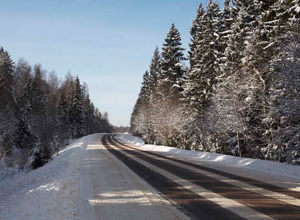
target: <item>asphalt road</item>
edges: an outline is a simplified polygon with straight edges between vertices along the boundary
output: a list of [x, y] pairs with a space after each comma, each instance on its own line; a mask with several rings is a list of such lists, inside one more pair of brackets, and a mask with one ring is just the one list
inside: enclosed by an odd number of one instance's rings
[[[114, 135], [103, 135], [101, 139], [102, 144], [113, 157], [125, 165], [143, 181], [150, 185], [157, 194], [168, 202], [175, 209], [165, 213], [160, 212], [159, 215], [162, 219], [174, 219], [169, 213], [175, 213], [177, 219], [187, 218], [196, 219], [300, 219], [300, 193], [295, 191], [257, 180], [201, 165], [184, 160], [165, 156], [156, 153], [144, 151], [132, 146], [127, 145], [117, 140]], [[157, 219], [153, 215], [153, 210], [151, 215], [135, 217], [141, 219]], [[120, 213], [120, 219], [122, 219], [122, 213]], [[135, 190], [133, 185], [131, 190]], [[119, 211], [115, 210], [116, 214]], [[183, 215], [177, 214], [182, 213]]]

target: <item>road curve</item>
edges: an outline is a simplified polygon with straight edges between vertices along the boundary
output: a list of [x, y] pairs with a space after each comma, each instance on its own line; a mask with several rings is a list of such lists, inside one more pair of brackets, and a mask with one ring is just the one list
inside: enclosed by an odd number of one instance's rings
[[[102, 138], [102, 144], [113, 156], [123, 163], [137, 175], [149, 184], [180, 211], [192, 219], [300, 219], [300, 204], [299, 200], [300, 196], [299, 192], [294, 191], [248, 178], [206, 167], [185, 161], [172, 158], [149, 152], [143, 151], [131, 146], [122, 143], [115, 138], [115, 135], [104, 135]], [[244, 184], [250, 188], [240, 187]]]

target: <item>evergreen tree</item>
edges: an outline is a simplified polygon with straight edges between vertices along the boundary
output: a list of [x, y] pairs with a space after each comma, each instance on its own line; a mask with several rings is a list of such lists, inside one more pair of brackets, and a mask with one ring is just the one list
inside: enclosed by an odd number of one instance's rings
[[75, 82], [73, 94], [74, 94], [74, 98], [72, 100], [71, 111], [70, 120], [72, 128], [72, 133], [73, 137], [78, 138], [82, 137], [85, 133], [84, 120], [83, 101], [82, 96], [82, 87], [81, 89], [80, 81], [78, 77], [76, 77]]
[[197, 50], [198, 45], [203, 39], [201, 34], [203, 30], [202, 21], [204, 13], [204, 9], [201, 3], [200, 4], [197, 9], [195, 18], [192, 22], [192, 26], [190, 30], [191, 37], [191, 41], [189, 45], [190, 47], [189, 56], [188, 56], [190, 64], [190, 68], [193, 68], [199, 58], [199, 56], [201, 56]]
[[226, 59], [226, 69], [227, 74], [232, 73], [238, 69], [241, 66], [242, 60], [247, 42], [248, 39], [253, 38], [252, 34], [253, 34], [254, 27], [257, 27], [259, 16], [260, 3], [256, 0], [247, 1], [241, 0], [237, 0], [233, 2], [235, 6], [234, 15], [235, 15], [233, 25], [232, 23], [231, 29], [232, 33], [231, 34], [225, 51]]
[[90, 99], [88, 93], [86, 97], [84, 100], [84, 113], [85, 119], [84, 119], [86, 131], [86, 134], [90, 134], [94, 133], [94, 120], [95, 122], [94, 111], [95, 111], [94, 106]]
[[188, 72], [184, 90], [184, 94], [188, 101], [195, 107], [199, 110], [202, 106], [208, 102], [212, 92], [213, 92], [213, 87], [216, 83], [216, 78], [220, 73], [220, 64], [221, 52], [222, 48], [220, 44], [220, 32], [219, 11], [219, 5], [215, 2], [209, 1], [204, 14], [198, 21], [198, 26], [201, 27], [201, 32], [196, 32], [197, 36], [196, 39], [203, 39], [197, 42], [194, 46], [196, 52], [194, 56], [193, 65]]
[[0, 110], [2, 111], [11, 108], [14, 99], [13, 94], [14, 75], [13, 64], [14, 64], [11, 58], [10, 57], [9, 53], [2, 48], [0, 48]]
[[17, 148], [24, 150], [31, 151], [36, 145], [37, 138], [36, 137], [33, 133], [32, 129], [31, 128], [30, 123], [28, 119], [28, 114], [27, 116], [26, 112], [21, 112], [23, 113], [19, 115], [18, 119], [18, 123], [16, 133], [15, 135], [16, 137], [14, 141], [15, 144]]
[[13, 62], [10, 57], [9, 53], [2, 48], [0, 48], [0, 154], [10, 154], [13, 141], [13, 135], [15, 131], [14, 114], [13, 116], [15, 106], [14, 95], [13, 85], [14, 85]]
[[18, 107], [16, 112], [17, 120], [17, 128], [15, 142], [17, 148], [22, 149], [32, 150], [34, 147], [37, 138], [32, 129], [31, 123], [30, 120], [30, 114], [32, 114], [32, 103], [31, 98], [33, 94], [33, 87], [32, 80], [30, 77], [27, 83], [24, 87], [21, 95], [18, 99]]
[[230, 34], [232, 34], [231, 30], [231, 26], [233, 22], [233, 20], [234, 12], [232, 7], [230, 4], [230, 0], [224, 0], [224, 8], [221, 10], [220, 11], [219, 19], [220, 25], [220, 29], [219, 34], [220, 32], [220, 39], [219, 37], [220, 43], [219, 41], [220, 49], [220, 53], [221, 59], [220, 61], [222, 65], [221, 68], [221, 69], [225, 70], [224, 65], [226, 62], [225, 49], [227, 48], [227, 44], [230, 38]]
[[300, 0], [293, 0], [291, 3], [291, 8], [289, 10], [290, 17], [289, 20], [289, 24], [292, 30], [299, 33], [300, 21]]
[[150, 79], [149, 72], [145, 71], [143, 78], [142, 86], [136, 103], [132, 115], [131, 121], [133, 129], [133, 132], [138, 135], [144, 135], [147, 140], [150, 123], [149, 121], [150, 113], [150, 98], [151, 92]]
[[61, 90], [60, 93], [58, 108], [59, 121], [58, 132], [59, 138], [61, 143], [64, 143], [66, 139], [70, 138], [71, 137], [70, 124], [69, 111], [70, 111], [66, 96], [65, 95], [64, 91]]
[[145, 71], [144, 75], [143, 76], [143, 80], [140, 94], [139, 95], [139, 96], [141, 100], [142, 101], [146, 103], [149, 102], [151, 93], [149, 92], [151, 92], [150, 87], [151, 89], [150, 84], [150, 78], [149, 71]]
[[102, 117], [101, 113], [94, 106], [89, 97], [88, 93], [87, 84], [81, 87], [79, 79], [74, 80], [72, 75], [68, 74], [65, 81], [61, 84], [56, 75], [52, 72], [47, 76], [46, 71], [41, 68], [41, 65], [36, 65], [32, 71], [31, 66], [21, 58], [15, 68], [8, 52], [1, 48], [0, 51], [0, 160], [8, 166], [18, 167], [22, 170], [28, 162], [28, 159], [34, 156], [34, 160], [31, 164], [34, 169], [44, 164], [67, 143], [66, 140], [70, 138], [77, 138], [87, 133], [98, 132], [111, 132], [112, 127], [109, 123], [107, 113]]
[[182, 45], [179, 31], [176, 29], [174, 24], [173, 23], [165, 39], [165, 43], [163, 45], [161, 55], [162, 59], [161, 60], [161, 72], [162, 78], [161, 82], [164, 82], [164, 86], [166, 90], [171, 90], [175, 88], [180, 89], [182, 85], [183, 81], [183, 77], [184, 72], [182, 69], [182, 65], [181, 61], [186, 60], [183, 53], [184, 49], [180, 47]]
[[149, 81], [150, 91], [151, 95], [154, 94], [155, 90], [157, 86], [158, 80], [161, 76], [161, 59], [158, 47], [157, 46], [154, 52], [153, 56], [151, 60], [150, 66], [149, 77]]

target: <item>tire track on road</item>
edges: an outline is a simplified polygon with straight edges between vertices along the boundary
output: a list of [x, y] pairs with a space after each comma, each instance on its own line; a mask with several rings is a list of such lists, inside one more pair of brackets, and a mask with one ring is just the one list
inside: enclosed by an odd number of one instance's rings
[[[108, 143], [106, 139], [107, 136], [103, 136], [102, 143], [107, 150], [115, 156], [126, 165], [134, 172], [157, 190], [166, 198], [176, 204], [177, 208], [185, 213], [193, 219], [217, 219], [215, 220], [224, 219], [244, 219], [234, 213], [223, 208], [219, 205], [206, 199], [203, 197], [183, 187], [179, 184], [171, 180], [149, 168], [125, 155], [118, 150], [111, 147]], [[112, 139], [107, 139], [110, 141]]]
[[282, 194], [296, 199], [300, 199], [300, 192], [295, 191], [281, 187], [267, 183], [241, 176], [226, 172], [212, 168], [189, 162], [178, 159], [168, 157], [158, 154], [146, 151], [138, 150], [140, 149], [133, 148], [117, 140], [114, 135], [112, 138], [114, 141], [123, 146], [125, 146], [134, 149], [138, 151], [144, 152], [150, 155], [153, 155], [162, 158], [180, 163], [196, 168], [212, 173], [216, 174], [235, 180], [247, 183], [248, 184], [254, 186], [274, 192]]
[[[300, 207], [288, 204], [266, 196], [243, 189], [217, 180], [208, 176], [200, 174], [190, 170], [169, 163], [161, 160], [155, 159], [152, 157], [146, 155], [138, 152], [141, 151], [123, 144], [121, 144], [127, 148], [122, 147], [113, 143], [113, 141], [109, 135], [107, 140], [118, 148], [122, 150], [131, 149], [131, 151], [127, 150], [130, 154], [148, 162], [177, 176], [183, 179], [191, 182], [202, 187], [220, 195], [226, 198], [234, 200], [257, 211], [276, 219], [299, 219], [300, 211]], [[179, 160], [171, 158], [144, 151], [141, 152], [156, 156], [159, 158], [169, 159], [179, 161]]]

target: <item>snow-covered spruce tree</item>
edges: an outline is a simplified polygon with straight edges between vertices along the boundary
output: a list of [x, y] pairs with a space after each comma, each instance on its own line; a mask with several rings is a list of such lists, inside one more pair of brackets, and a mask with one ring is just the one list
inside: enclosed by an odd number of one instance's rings
[[300, 37], [299, 33], [293, 32], [289, 32], [284, 36], [289, 41], [281, 45], [281, 51], [272, 61], [273, 72], [269, 81], [268, 93], [269, 109], [268, 113], [263, 121], [268, 128], [263, 135], [265, 138], [264, 140], [268, 145], [261, 150], [266, 159], [295, 164], [300, 164], [300, 108], [300, 74], [299, 70], [300, 66]]
[[230, 0], [225, 0], [224, 3], [224, 8], [220, 10], [219, 20], [220, 24], [219, 38], [220, 52], [220, 58], [221, 56], [220, 62], [221, 68], [224, 72], [224, 65], [226, 62], [225, 49], [226, 51], [228, 40], [229, 42], [230, 36], [232, 34], [231, 30], [231, 26], [233, 22], [234, 14], [234, 10], [232, 6], [230, 4]]
[[291, 3], [291, 8], [289, 10], [290, 17], [288, 23], [289, 21], [289, 25], [293, 31], [298, 32], [299, 32], [300, 24], [300, 0], [293, 0]]
[[84, 99], [84, 104], [83, 102], [84, 109], [84, 113], [85, 119], [84, 117], [86, 132], [86, 134], [90, 134], [94, 133], [93, 127], [94, 120], [95, 122], [94, 111], [95, 111], [94, 106], [90, 99], [88, 93], [87, 95]]
[[60, 90], [60, 94], [58, 106], [58, 115], [59, 119], [58, 126], [58, 138], [60, 142], [63, 145], [65, 145], [66, 140], [70, 138], [71, 137], [70, 128], [70, 124], [69, 111], [70, 111], [67, 98], [64, 91], [61, 88]]
[[220, 73], [220, 59], [221, 55], [220, 34], [219, 7], [216, 2], [209, 1], [204, 14], [198, 21], [199, 31], [195, 33], [197, 34], [196, 39], [203, 39], [197, 41], [193, 44], [194, 56], [193, 60], [194, 64], [190, 69], [187, 75], [185, 84], [184, 91], [185, 96], [194, 107], [199, 110], [204, 105], [208, 103], [212, 92], [213, 92], [213, 87], [216, 83], [216, 78]]
[[[184, 70], [182, 70], [182, 65], [181, 61], [186, 60], [183, 53], [184, 49], [180, 46], [182, 45], [179, 31], [176, 29], [173, 23], [168, 33], [162, 48], [161, 57], [161, 75], [160, 86], [163, 86], [165, 90], [165, 93], [169, 93], [170, 91], [176, 95], [173, 91], [177, 91], [182, 89], [182, 85], [184, 77]], [[173, 94], [168, 94], [171, 95]]]
[[275, 12], [275, 22], [280, 32], [286, 32], [292, 28], [294, 32], [295, 31], [299, 30], [299, 17], [300, 9], [299, 4], [300, 6], [299, 0], [276, 0], [273, 5], [272, 7], [272, 11]]
[[245, 156], [263, 157], [259, 150], [267, 145], [263, 134], [266, 128], [263, 122], [265, 117], [267, 117], [269, 109], [270, 97], [268, 97], [269, 91], [274, 79], [274, 75], [270, 63], [273, 58], [277, 56], [280, 51], [282, 51], [282, 45], [288, 39], [284, 35], [285, 31], [292, 29], [292, 27], [282, 23], [280, 16], [278, 17], [278, 12], [273, 10], [277, 3], [277, 1], [254, 1], [255, 7], [249, 7], [248, 11], [251, 16], [256, 18], [252, 23], [252, 28], [248, 29], [245, 38], [246, 45], [243, 59], [242, 60], [242, 70], [245, 74], [253, 76], [251, 85], [247, 96], [246, 97], [248, 105], [244, 107], [243, 113], [248, 120], [246, 125], [247, 129], [244, 134], [245, 144], [246, 145], [244, 150]]
[[83, 101], [82, 90], [79, 78], [77, 76], [74, 83], [73, 91], [73, 99], [71, 100], [71, 104], [70, 121], [72, 133], [72, 137], [77, 138], [78, 138], [82, 137], [85, 133], [85, 129], [84, 124], [85, 126], [84, 120]]
[[17, 120], [17, 129], [15, 139], [15, 144], [17, 148], [26, 150], [31, 151], [35, 147], [37, 139], [36, 135], [32, 129], [32, 126], [30, 120], [30, 116], [32, 109], [32, 103], [31, 99], [33, 88], [32, 81], [34, 80], [30, 77], [27, 82], [24, 86], [17, 100], [18, 103], [17, 108], [16, 114]]
[[161, 76], [161, 60], [160, 53], [158, 47], [156, 47], [152, 58], [151, 61], [149, 68], [149, 81], [150, 91], [151, 95], [155, 93], [155, 90], [157, 86], [158, 80]]
[[243, 59], [243, 65], [240, 70], [228, 75], [220, 81], [212, 100], [213, 100], [210, 109], [213, 113], [214, 129], [220, 139], [222, 147], [222, 151], [225, 153], [231, 153], [235, 155], [250, 157], [261, 157], [258, 146], [260, 145], [260, 132], [262, 132], [260, 125], [265, 107], [265, 81], [262, 77], [263, 72], [261, 70], [255, 63], [258, 56], [253, 45], [249, 44], [247, 47], [247, 51], [248, 51]]
[[204, 13], [204, 9], [201, 3], [200, 3], [197, 9], [195, 18], [192, 22], [192, 26], [190, 30], [191, 40], [191, 41], [189, 44], [190, 49], [188, 52], [188, 57], [190, 65], [190, 68], [193, 68], [197, 61], [201, 55], [197, 50], [198, 45], [203, 39], [201, 34], [204, 28], [202, 24], [203, 17]]
[[173, 23], [168, 33], [162, 48], [161, 57], [161, 76], [158, 81], [156, 92], [152, 95], [152, 105], [155, 107], [153, 111], [155, 114], [153, 124], [156, 135], [155, 142], [171, 146], [178, 146], [180, 141], [179, 135], [183, 122], [182, 124], [181, 107], [182, 109], [181, 100], [182, 96], [181, 93], [185, 72], [182, 68], [182, 61], [186, 59], [183, 54], [183, 49], [181, 46], [181, 40], [179, 31], [176, 29]]
[[13, 136], [15, 130], [14, 111], [15, 104], [14, 97], [14, 89], [13, 91], [14, 79], [13, 62], [10, 57], [9, 53], [2, 48], [0, 48], [0, 157], [11, 153], [11, 149], [13, 142], [14, 137]]
[[137, 135], [142, 136], [146, 142], [147, 143], [151, 143], [152, 139], [152, 134], [153, 130], [150, 128], [152, 127], [150, 118], [151, 114], [150, 103], [150, 99], [152, 86], [150, 82], [150, 76], [148, 71], [146, 71], [143, 76], [143, 80], [141, 89], [132, 115], [132, 119], [131, 120], [133, 133]]
[[242, 62], [242, 58], [244, 57], [244, 53], [247, 42], [247, 37], [250, 37], [254, 27], [257, 27], [258, 20], [260, 15], [259, 14], [260, 5], [258, 0], [253, 0], [247, 1], [241, 0], [237, 0], [233, 2], [235, 6], [233, 13], [234, 17], [233, 16], [234, 21], [231, 26], [231, 32], [225, 53], [226, 57], [226, 65], [225, 67], [227, 74], [233, 73], [238, 68], [239, 68]]
[[161, 60], [160, 53], [158, 49], [158, 47], [156, 47], [149, 67], [149, 81], [148, 79], [149, 87], [149, 100], [148, 105], [146, 110], [148, 115], [148, 120], [147, 118], [148, 124], [147, 128], [148, 126], [147, 138], [145, 138], [148, 143], [154, 143], [156, 138], [155, 139], [156, 134], [154, 126], [156, 114], [155, 109], [155, 101], [156, 103], [155, 97], [156, 99], [155, 94], [157, 90], [158, 80], [161, 79]]
[[194, 32], [194, 39], [198, 39], [192, 44], [191, 50], [194, 50], [193, 64], [187, 74], [183, 93], [185, 98], [189, 104], [185, 109], [187, 115], [189, 116], [185, 130], [187, 134], [188, 145], [193, 149], [196, 147], [201, 150], [208, 150], [206, 146], [207, 139], [203, 138], [210, 136], [205, 129], [210, 127], [207, 124], [206, 116], [207, 109], [210, 104], [210, 100], [217, 82], [217, 78], [221, 73], [222, 54], [224, 50], [224, 44], [226, 43], [221, 44], [221, 33], [221, 29], [225, 33], [225, 25], [222, 29], [222, 23], [219, 16], [221, 15], [218, 4], [215, 2], [209, 1], [206, 7], [206, 10], [201, 17], [198, 12], [192, 26], [197, 25], [197, 31]]
[[198, 131], [197, 126], [198, 120], [197, 122], [198, 116], [197, 109], [195, 109], [197, 101], [193, 96], [197, 94], [198, 90], [197, 89], [197, 76], [195, 74], [191, 74], [191, 70], [195, 70], [196, 66], [201, 58], [202, 54], [199, 50], [200, 46], [203, 42], [203, 37], [202, 33], [205, 28], [203, 24], [203, 17], [205, 12], [203, 7], [201, 3], [200, 3], [197, 9], [195, 18], [192, 22], [192, 26], [190, 30], [191, 37], [191, 41], [189, 45], [190, 49], [188, 52], [189, 64], [190, 62], [190, 68], [186, 75], [186, 79], [184, 83], [184, 89], [183, 93], [185, 98], [186, 98], [187, 102], [184, 106], [184, 113], [187, 114], [186, 119], [184, 126], [185, 128], [181, 134], [184, 144], [183, 148], [195, 149], [198, 144], [199, 139], [197, 136]]
[[[31, 67], [25, 60], [21, 59], [17, 64], [14, 71], [15, 79], [15, 86], [14, 84], [15, 89], [16, 107], [15, 113], [16, 121], [16, 131], [15, 138], [14, 142], [16, 147], [20, 149], [25, 149], [32, 150], [34, 146], [34, 137], [32, 129], [30, 125], [29, 118], [29, 113], [32, 108], [30, 100], [32, 93], [32, 84], [33, 78], [31, 74]], [[25, 138], [26, 140], [22, 140]]]
[[60, 85], [60, 81], [54, 72], [52, 72], [48, 75], [47, 80], [47, 101], [45, 106], [46, 110], [45, 111], [46, 115], [45, 120], [47, 121], [46, 125], [47, 131], [47, 137], [49, 144], [50, 142], [51, 155], [58, 152], [60, 148], [62, 148], [63, 144], [60, 139], [59, 136], [59, 112], [58, 108], [60, 95], [59, 87]]
[[36, 65], [34, 68], [34, 76], [32, 86], [30, 101], [32, 108], [30, 112], [30, 123], [37, 138], [37, 145], [35, 150], [34, 159], [32, 166], [34, 168], [40, 167], [49, 161], [52, 155], [51, 144], [52, 139], [48, 134], [48, 129], [49, 129], [48, 125], [46, 105], [48, 100], [47, 94], [49, 93], [48, 86], [46, 79], [46, 71], [42, 69], [41, 65]]
[[[241, 156], [242, 154], [240, 137], [245, 138], [246, 131], [251, 133], [245, 123], [247, 117], [251, 119], [253, 124], [257, 118], [253, 113], [261, 110], [255, 108], [255, 101], [259, 101], [254, 98], [257, 94], [249, 88], [257, 88], [257, 86], [261, 76], [257, 66], [254, 64], [260, 59], [258, 56], [257, 51], [254, 47], [257, 43], [258, 37], [257, 39], [256, 29], [258, 26], [258, 20], [262, 18], [259, 13], [260, 6], [259, 2], [255, 0], [251, 1], [240, 1], [238, 0], [233, 2], [235, 6], [233, 13], [232, 13], [234, 21], [231, 26], [231, 33], [228, 38], [227, 47], [225, 50], [225, 62], [222, 66], [222, 75], [218, 76], [219, 83], [216, 96], [214, 99], [214, 106], [217, 101], [216, 105], [219, 109], [217, 114], [222, 114], [230, 109], [233, 112], [229, 113], [236, 116], [234, 117], [240, 119], [235, 122], [240, 122], [237, 126], [234, 122], [233, 128], [238, 128], [236, 130], [232, 129], [229, 133], [228, 129], [221, 128], [218, 136], [223, 137], [227, 134], [232, 135], [236, 134], [239, 154]], [[252, 94], [252, 103], [249, 103], [250, 99], [247, 95], [247, 93]], [[247, 103], [243, 103], [245, 98], [247, 98]], [[230, 122], [225, 119], [225, 124]], [[243, 80], [248, 78], [248, 82]], [[252, 85], [246, 83], [254, 83]], [[225, 134], [221, 132], [225, 130]], [[223, 145], [225, 140], [223, 138]]]
[[0, 108], [1, 110], [5, 110], [11, 106], [13, 102], [13, 94], [12, 87], [14, 83], [14, 77], [13, 64], [14, 64], [11, 58], [10, 57], [9, 53], [2, 48], [0, 48], [0, 98]]

